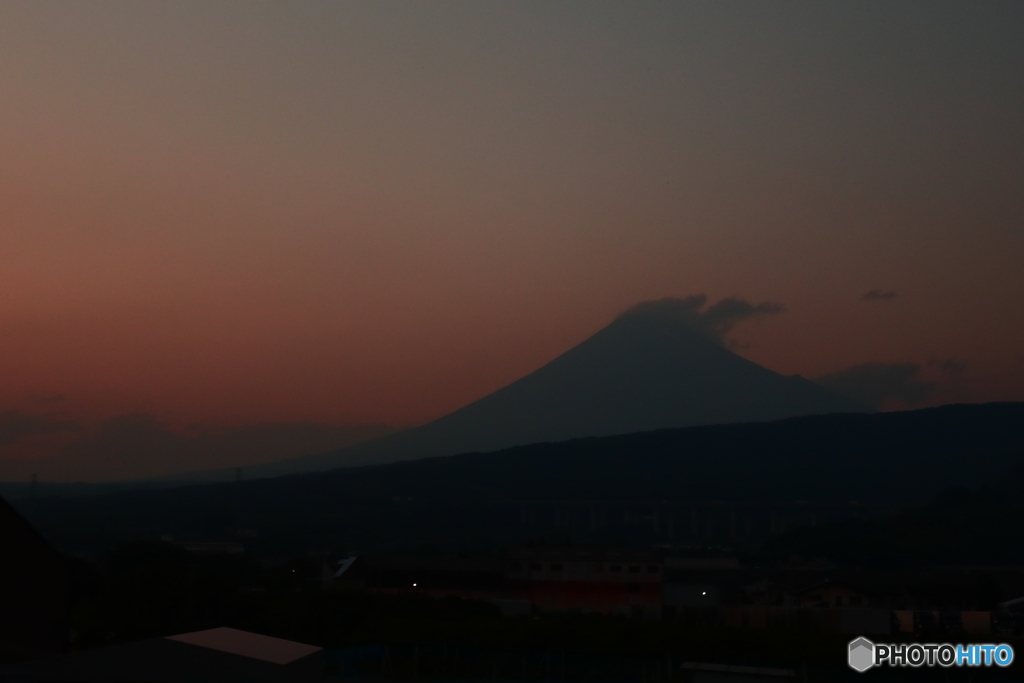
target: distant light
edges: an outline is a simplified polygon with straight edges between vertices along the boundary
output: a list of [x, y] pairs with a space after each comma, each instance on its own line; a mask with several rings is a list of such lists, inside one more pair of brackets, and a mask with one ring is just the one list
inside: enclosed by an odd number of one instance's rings
[[415, 587], [417, 586], [417, 583], [413, 583], [412, 586]]
[[702, 591], [702, 596], [705, 595], [706, 595], [706, 591]]

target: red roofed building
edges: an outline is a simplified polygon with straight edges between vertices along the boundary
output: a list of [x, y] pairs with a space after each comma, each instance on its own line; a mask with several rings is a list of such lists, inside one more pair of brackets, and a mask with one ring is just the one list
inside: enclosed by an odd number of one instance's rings
[[654, 617], [661, 614], [663, 562], [662, 555], [657, 549], [641, 548], [596, 548], [565, 546], [520, 547], [508, 554], [506, 576], [509, 597], [528, 601], [545, 611], [572, 611]]
[[314, 646], [229, 628], [217, 628], [208, 630], [102, 648], [41, 660], [27, 662], [0, 670], [0, 681], [23, 683], [196, 683], [297, 683], [320, 681], [324, 675], [322, 649]]

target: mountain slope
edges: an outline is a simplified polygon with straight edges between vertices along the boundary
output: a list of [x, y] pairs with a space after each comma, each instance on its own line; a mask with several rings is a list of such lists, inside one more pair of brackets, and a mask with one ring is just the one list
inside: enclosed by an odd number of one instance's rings
[[[255, 550], [277, 556], [296, 553], [296, 548], [375, 549], [408, 550], [439, 541], [454, 549], [475, 543], [514, 544], [542, 535], [561, 539], [570, 531], [523, 523], [522, 504], [565, 503], [743, 503], [795, 503], [832, 505], [855, 501], [867, 504], [920, 504], [953, 485], [976, 486], [1021, 466], [1024, 453], [1024, 403], [954, 405], [908, 412], [806, 416], [771, 422], [694, 427], [515, 447], [494, 453], [461, 455], [240, 482], [110, 493], [95, 496], [25, 498], [14, 504], [57, 547], [68, 552], [97, 552], [136, 537], [232, 537], [238, 527], [258, 529], [258, 537], [245, 542]], [[651, 539], [649, 517], [640, 514], [632, 527], [621, 518], [591, 535], [588, 509], [582, 505], [576, 540], [605, 544], [666, 542]], [[680, 528], [689, 527], [690, 510], [680, 509]]]
[[801, 415], [864, 411], [861, 406], [800, 377], [786, 377], [744, 359], [693, 327], [667, 316], [639, 312], [622, 316], [605, 328], [536, 371], [491, 394], [431, 423], [327, 454], [308, 456], [247, 469], [246, 476], [262, 477], [469, 452], [496, 450], [516, 445], [689, 426], [774, 420]]

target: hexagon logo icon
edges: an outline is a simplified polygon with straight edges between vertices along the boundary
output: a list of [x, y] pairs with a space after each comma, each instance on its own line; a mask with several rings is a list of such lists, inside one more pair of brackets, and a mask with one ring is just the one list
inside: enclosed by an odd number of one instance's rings
[[859, 672], [864, 672], [873, 666], [874, 662], [874, 643], [863, 637], [859, 637], [849, 643], [848, 658], [848, 662], [850, 667]]

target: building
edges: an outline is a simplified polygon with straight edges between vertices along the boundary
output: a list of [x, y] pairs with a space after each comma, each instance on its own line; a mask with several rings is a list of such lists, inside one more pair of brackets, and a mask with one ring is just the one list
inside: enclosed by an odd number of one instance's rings
[[666, 608], [666, 615], [671, 616], [678, 608], [705, 607], [715, 606], [736, 601], [741, 568], [737, 558], [669, 558], [665, 560], [663, 587], [663, 603]]
[[339, 563], [331, 585], [337, 588], [364, 588], [374, 590], [394, 592], [416, 592], [435, 596], [456, 595], [468, 598], [483, 598], [500, 597], [504, 592], [503, 561], [499, 558], [481, 557], [471, 558], [439, 556], [360, 555], [347, 558]]
[[866, 607], [869, 603], [868, 595], [860, 586], [856, 587], [846, 582], [830, 579], [826, 579], [796, 591], [796, 598], [800, 607]]
[[101, 681], [105, 683], [252, 683], [300, 683], [323, 680], [323, 653], [319, 647], [228, 628], [217, 628], [209, 630], [141, 641], [32, 661], [0, 669], [0, 680], [4, 683], [78, 683]]
[[652, 548], [609, 548], [562, 546], [519, 547], [510, 551], [506, 559], [505, 577], [508, 597], [531, 602], [543, 611], [619, 614], [649, 617], [661, 616], [661, 592], [664, 563], [660, 550]]
[[945, 567], [906, 569], [843, 569], [818, 561], [780, 566], [744, 566], [733, 556], [672, 556], [687, 549], [533, 545], [511, 548], [504, 556], [481, 558], [394, 556], [357, 556], [340, 561], [331, 585], [395, 592], [419, 592], [434, 596], [450, 595], [489, 600], [508, 616], [549, 613], [611, 614], [677, 620], [694, 627], [780, 628], [873, 635], [897, 632], [1020, 632], [1024, 627], [1024, 600], [1006, 600], [996, 607], [996, 596], [1015, 597], [1024, 594], [1024, 569], [1017, 567]]
[[395, 592], [417, 592], [435, 596], [453, 595], [494, 601], [508, 613], [530, 613], [534, 609], [546, 612], [616, 613], [651, 617], [660, 615], [663, 562], [660, 550], [639, 548], [626, 549], [566, 546], [530, 546], [511, 549], [504, 557], [467, 558], [430, 556], [353, 556], [340, 561], [332, 582], [335, 588], [359, 588]]

